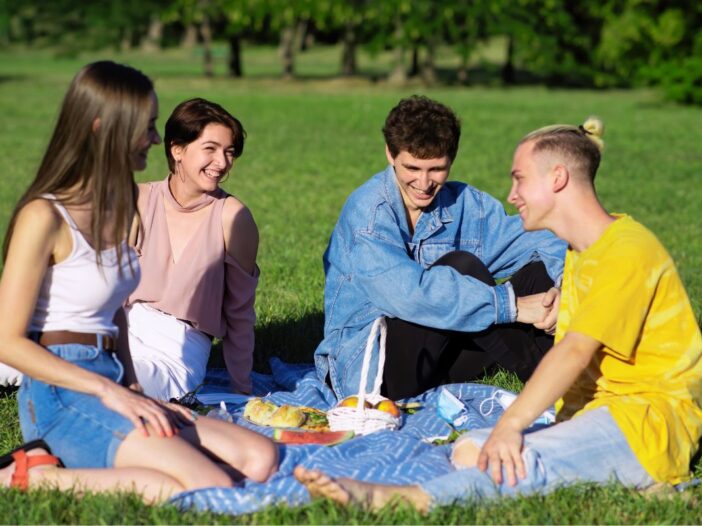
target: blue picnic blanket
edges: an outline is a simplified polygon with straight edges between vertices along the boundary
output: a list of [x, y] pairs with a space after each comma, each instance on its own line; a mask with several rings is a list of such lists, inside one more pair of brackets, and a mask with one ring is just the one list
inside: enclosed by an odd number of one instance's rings
[[[372, 482], [398, 484], [415, 484], [444, 474], [452, 470], [449, 458], [451, 445], [436, 446], [424, 440], [430, 437], [447, 436], [453, 428], [437, 414], [437, 402], [441, 387], [406, 400], [420, 403], [422, 408], [413, 414], [404, 414], [401, 429], [394, 431], [382, 431], [358, 437], [333, 447], [315, 445], [293, 446], [280, 445], [280, 465], [277, 473], [264, 483], [245, 481], [240, 487], [228, 488], [216, 487], [183, 492], [170, 500], [177, 506], [234, 515], [254, 512], [273, 504], [302, 505], [310, 500], [309, 492], [291, 475], [298, 464], [308, 468], [317, 468], [334, 477], [349, 477]], [[318, 380], [312, 365], [288, 364], [274, 357], [271, 361], [272, 375], [253, 373], [254, 395], [265, 397], [277, 404], [302, 405], [327, 410], [337, 403], [336, 397], [328, 386]], [[467, 418], [458, 429], [473, 429], [493, 426], [504, 410], [492, 397], [499, 388], [485, 384], [464, 383], [444, 386], [468, 407]], [[272, 428], [253, 425], [242, 418], [243, 409], [248, 397], [228, 394], [226, 371], [211, 371], [198, 397], [211, 405], [218, 405], [218, 397], [227, 402], [227, 408], [237, 423], [271, 437]]]

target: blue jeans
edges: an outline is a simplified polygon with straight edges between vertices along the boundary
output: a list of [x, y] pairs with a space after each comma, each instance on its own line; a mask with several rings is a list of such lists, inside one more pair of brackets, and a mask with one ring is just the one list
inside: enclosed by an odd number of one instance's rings
[[[606, 484], [610, 482], [618, 482], [627, 487], [644, 488], [655, 482], [642, 467], [607, 409], [603, 407], [585, 413], [571, 420], [547, 427], [537, 427], [525, 433], [522, 457], [526, 468], [526, 478], [511, 487], [505, 482], [498, 486], [487, 472], [481, 472], [478, 468], [459, 469], [419, 485], [432, 498], [432, 506], [450, 505], [454, 503], [503, 496], [545, 494], [561, 487], [583, 482]], [[469, 431], [457, 444], [464, 440], [470, 440], [480, 447], [486, 441], [492, 428]]]
[[[113, 467], [115, 454], [120, 444], [134, 428], [133, 424], [126, 418], [104, 406], [98, 397], [44, 383], [32, 378], [25, 376], [19, 391], [18, 398], [20, 424], [24, 440], [44, 439], [51, 449], [69, 468], [98, 468]], [[94, 346], [78, 344], [50, 345], [49, 350], [63, 359], [119, 383], [123, 375], [123, 366], [115, 356]]]

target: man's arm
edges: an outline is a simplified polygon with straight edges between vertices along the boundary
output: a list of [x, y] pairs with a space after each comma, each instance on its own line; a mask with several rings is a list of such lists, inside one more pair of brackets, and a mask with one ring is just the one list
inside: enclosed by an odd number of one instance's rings
[[493, 324], [511, 322], [507, 285], [490, 286], [470, 276], [464, 276], [454, 269], [446, 266], [436, 266], [426, 269], [409, 257], [405, 248], [399, 244], [388, 241], [389, 236], [382, 232], [367, 233], [356, 234], [354, 246], [349, 257], [354, 268], [353, 275], [368, 301], [386, 315], [436, 328], [472, 332], [483, 330]]
[[478, 468], [484, 471], [490, 468], [492, 476], [497, 484], [502, 483], [502, 466], [506, 469], [508, 482], [512, 487], [516, 484], [518, 476], [522, 480], [526, 475], [521, 453], [523, 442], [522, 432], [542, 413], [564, 395], [588, 365], [597, 351], [602, 347], [601, 343], [586, 335], [574, 332], [568, 332], [563, 339], [546, 354], [513, 404], [505, 411], [482, 448], [478, 458]]

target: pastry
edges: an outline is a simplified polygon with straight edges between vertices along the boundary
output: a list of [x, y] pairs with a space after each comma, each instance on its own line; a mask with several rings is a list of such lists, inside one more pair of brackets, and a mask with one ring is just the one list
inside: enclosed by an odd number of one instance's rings
[[253, 398], [247, 402], [244, 411], [244, 417], [253, 423], [259, 425], [271, 425], [270, 423], [271, 416], [278, 410], [278, 406], [269, 401], [265, 401], [260, 398]]
[[300, 408], [286, 404], [279, 407], [271, 416], [267, 424], [274, 427], [299, 427], [305, 420], [305, 415]]

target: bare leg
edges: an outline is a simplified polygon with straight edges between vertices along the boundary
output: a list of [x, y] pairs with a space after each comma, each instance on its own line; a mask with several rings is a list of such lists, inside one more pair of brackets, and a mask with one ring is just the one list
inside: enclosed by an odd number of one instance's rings
[[303, 484], [314, 498], [318, 497], [327, 498], [343, 505], [355, 504], [369, 510], [378, 510], [389, 504], [400, 502], [409, 504], [421, 513], [427, 513], [430, 503], [430, 497], [419, 486], [401, 485], [387, 485], [357, 481], [352, 479], [344, 478], [334, 479], [317, 470], [308, 470], [298, 465], [294, 471], [295, 478]]
[[266, 437], [245, 428], [222, 421], [205, 417], [198, 417], [193, 426], [189, 426], [181, 429], [180, 436], [191, 444], [201, 449], [223, 463], [227, 464], [247, 478], [260, 482], [267, 480], [277, 470], [278, 460], [278, 451], [274, 443]]
[[[233, 483], [232, 479], [211, 459], [203, 452], [181, 436], [177, 435], [170, 437], [160, 437], [155, 433], [151, 432], [147, 438], [138, 431], [134, 430], [126, 437], [117, 450], [114, 461], [114, 468], [145, 468], [157, 471], [172, 478], [186, 490], [215, 486], [224, 487], [231, 487]], [[230, 447], [239, 448], [238, 444], [234, 441]]]
[[[72, 489], [80, 493], [87, 492], [119, 491], [134, 492], [142, 497], [146, 504], [153, 504], [163, 502], [173, 495], [185, 489], [174, 479], [166, 475], [150, 469], [137, 468], [115, 469], [65, 469], [52, 466], [37, 466], [29, 469], [29, 488], [49, 487], [64, 490]], [[11, 478], [15, 468], [14, 463], [0, 470], [0, 487], [9, 487]], [[42, 455], [48, 453], [44, 450], [39, 448], [28, 451], [27, 456]]]

